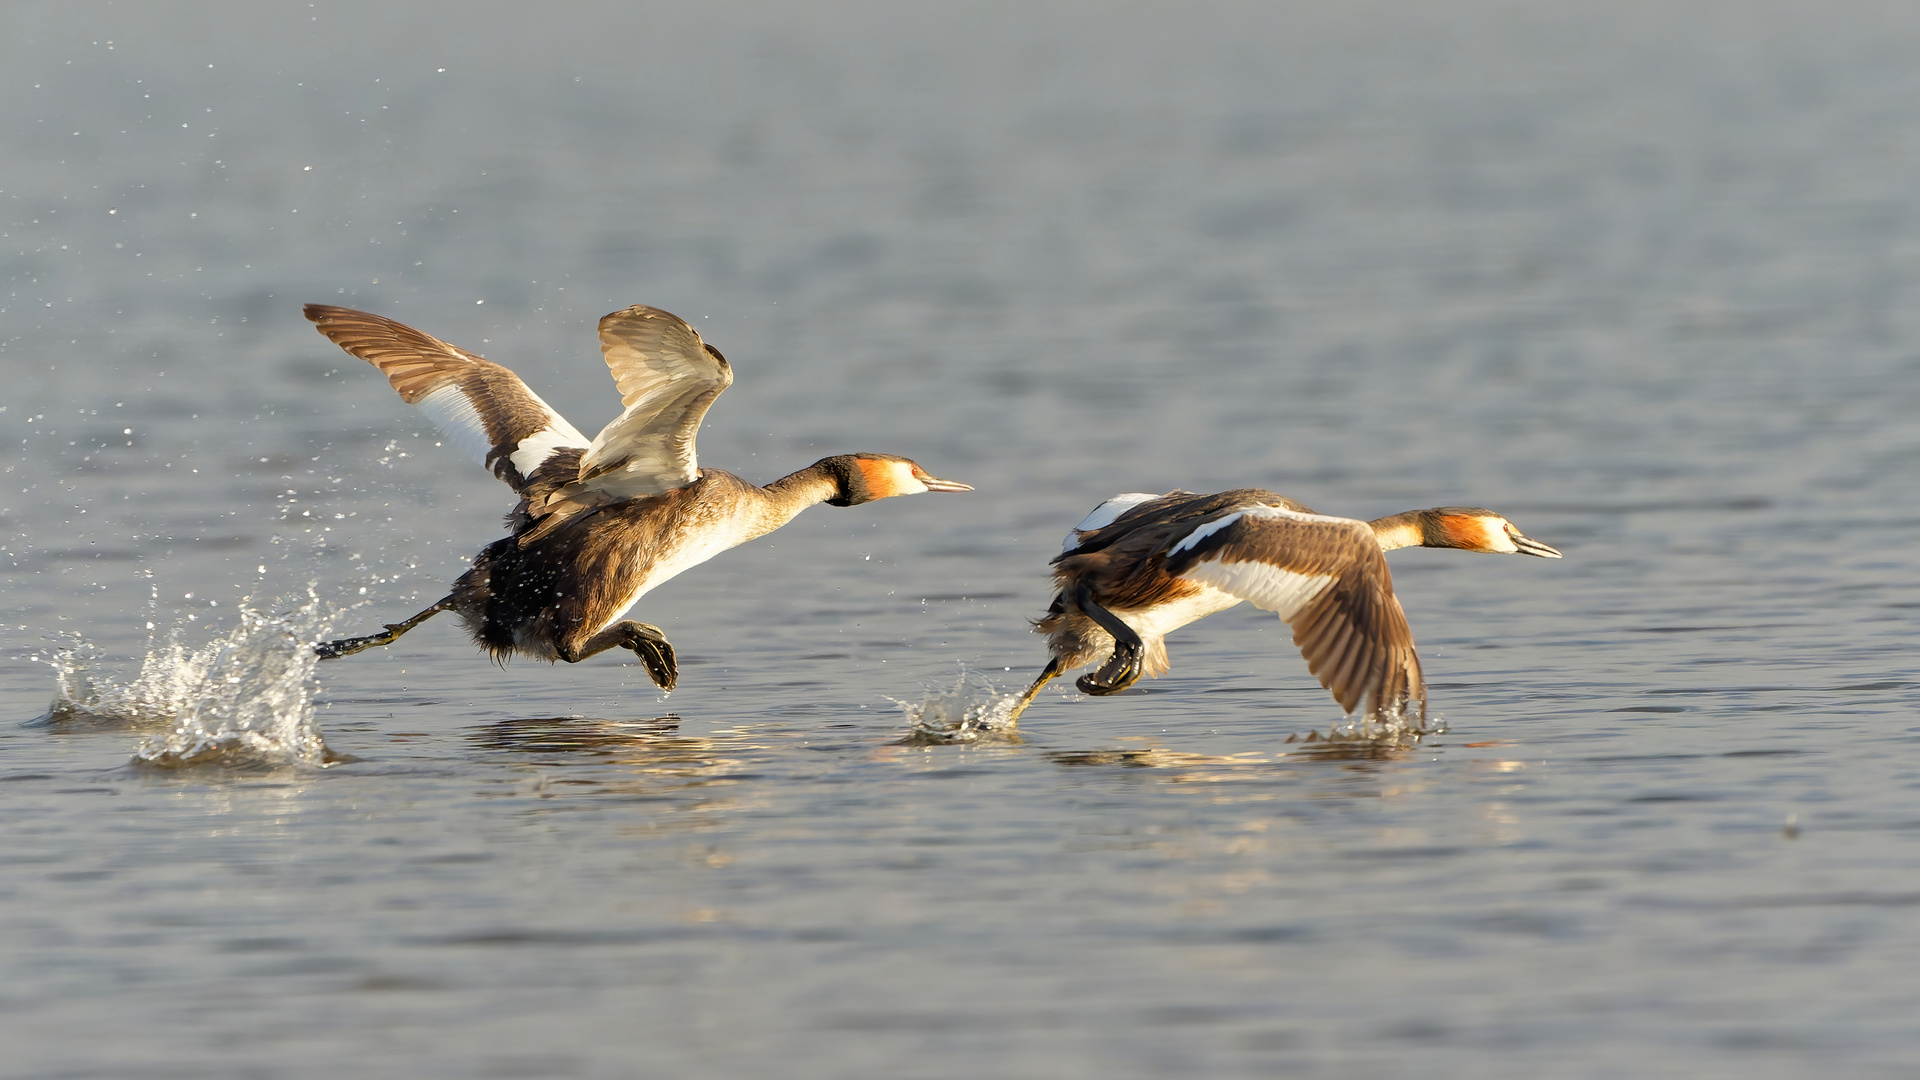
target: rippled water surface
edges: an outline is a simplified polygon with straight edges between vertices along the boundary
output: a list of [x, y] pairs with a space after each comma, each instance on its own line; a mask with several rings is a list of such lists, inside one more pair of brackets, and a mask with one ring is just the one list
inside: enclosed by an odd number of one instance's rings
[[[0, 1009], [9, 1075], [28, 1077], [342, 1077], [1906, 1076], [1920, 1056], [1920, 754], [1912, 657], [1920, 444], [1920, 19], [1893, 4], [873, 4], [834, 2], [684, 5], [12, 5], [0, 11], [0, 433], [6, 437], [0, 685]], [[701, 435], [701, 460], [763, 482], [833, 452], [899, 452], [978, 491], [827, 509], [673, 580], [636, 609], [680, 649], [681, 688], [663, 697], [634, 663], [490, 665], [445, 618], [389, 648], [315, 666], [302, 642], [370, 631], [428, 605], [499, 528], [509, 495], [299, 316], [304, 300], [379, 310], [510, 365], [588, 432], [618, 409], [592, 333], [603, 313], [640, 301], [689, 317], [738, 372]], [[1269, 614], [1235, 609], [1177, 633], [1171, 674], [1112, 699], [1047, 689], [1010, 737], [979, 721], [1041, 666], [1046, 563], [1067, 527], [1112, 492], [1256, 485], [1360, 518], [1445, 503], [1492, 506], [1567, 555], [1559, 562], [1413, 550], [1392, 557], [1443, 729], [1418, 741], [1354, 738]]]

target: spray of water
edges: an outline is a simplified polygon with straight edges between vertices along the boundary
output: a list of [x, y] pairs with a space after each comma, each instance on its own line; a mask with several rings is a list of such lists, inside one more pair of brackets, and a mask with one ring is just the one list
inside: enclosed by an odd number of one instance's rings
[[909, 730], [902, 743], [912, 745], [994, 742], [1015, 743], [1020, 741], [1015, 724], [1008, 719], [1020, 695], [1002, 693], [981, 673], [963, 667], [958, 679], [950, 688], [940, 689], [929, 687], [920, 702], [892, 699], [907, 717]]
[[[892, 699], [907, 717], [909, 729], [901, 745], [924, 745], [1021, 742], [1016, 723], [1008, 719], [1021, 695], [1001, 692], [981, 673], [963, 668], [959, 679], [949, 688], [929, 688], [919, 701]], [[1300, 745], [1299, 751], [1317, 756], [1368, 755], [1403, 750], [1420, 744], [1425, 738], [1446, 733], [1446, 723], [1436, 718], [1423, 723], [1419, 718], [1399, 714], [1369, 719], [1351, 717], [1326, 729], [1288, 735], [1283, 742]]]
[[1426, 738], [1446, 733], [1447, 726], [1444, 720], [1437, 717], [1425, 721], [1399, 713], [1372, 719], [1350, 717], [1324, 731], [1317, 730], [1287, 736], [1286, 743], [1315, 744], [1320, 748], [1351, 748], [1369, 746], [1384, 748], [1405, 748], [1417, 745]]
[[174, 627], [164, 644], [153, 638], [136, 674], [122, 681], [93, 671], [99, 652], [79, 640], [42, 658], [56, 670], [56, 697], [49, 711], [35, 722], [50, 726], [157, 730], [135, 754], [135, 763], [164, 768], [210, 765], [245, 768], [288, 766], [322, 767], [334, 760], [315, 722], [314, 640], [324, 636], [331, 621], [312, 589], [268, 611], [243, 600], [236, 609], [236, 623], [220, 638], [194, 649], [181, 642], [182, 627]]

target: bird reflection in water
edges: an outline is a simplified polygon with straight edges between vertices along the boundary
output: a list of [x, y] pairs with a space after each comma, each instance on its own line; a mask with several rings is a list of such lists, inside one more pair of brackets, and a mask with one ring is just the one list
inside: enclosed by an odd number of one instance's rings
[[[750, 778], [744, 753], [760, 745], [743, 731], [719, 736], [680, 735], [681, 717], [671, 715], [633, 720], [568, 717], [513, 719], [483, 724], [467, 734], [468, 741], [480, 750], [511, 754], [532, 765], [580, 768], [577, 773], [542, 777], [536, 790], [548, 798], [560, 784], [582, 794], [659, 797]], [[616, 767], [617, 772], [603, 771], [606, 766]]]
[[[1054, 763], [1066, 767], [1107, 767], [1181, 769], [1228, 769], [1310, 761], [1386, 761], [1407, 757], [1420, 745], [1423, 735], [1410, 732], [1389, 737], [1351, 738], [1325, 737], [1314, 731], [1303, 737], [1288, 737], [1289, 748], [1269, 755], [1253, 752], [1225, 755], [1214, 755], [1176, 750], [1162, 746], [1081, 751], [1046, 751], [1045, 756]], [[1223, 777], [1197, 776], [1192, 779], [1211, 779]]]
[[471, 742], [484, 749], [523, 753], [556, 754], [589, 754], [600, 758], [621, 757], [642, 748], [649, 756], [657, 754], [662, 745], [689, 741], [704, 742], [709, 740], [691, 740], [676, 736], [682, 719], [673, 713], [658, 717], [633, 720], [612, 720], [578, 717], [532, 718], [503, 720], [481, 726], [469, 736]]

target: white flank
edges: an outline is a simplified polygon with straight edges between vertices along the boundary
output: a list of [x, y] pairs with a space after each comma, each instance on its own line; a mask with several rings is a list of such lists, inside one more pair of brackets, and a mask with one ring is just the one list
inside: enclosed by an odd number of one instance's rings
[[434, 390], [420, 400], [417, 405], [432, 421], [445, 438], [483, 467], [492, 446], [484, 421], [472, 403], [457, 385], [449, 383]]
[[1063, 542], [1062, 551], [1070, 551], [1079, 544], [1082, 534], [1102, 528], [1113, 523], [1120, 516], [1133, 507], [1161, 497], [1150, 493], [1125, 493], [1111, 498], [1098, 505], [1078, 524], [1068, 533]]
[[1180, 575], [1183, 579], [1209, 585], [1224, 592], [1246, 600], [1263, 609], [1276, 612], [1283, 621], [1288, 621], [1336, 580], [1333, 575], [1311, 575], [1292, 572], [1261, 561], [1236, 562], [1202, 561]]

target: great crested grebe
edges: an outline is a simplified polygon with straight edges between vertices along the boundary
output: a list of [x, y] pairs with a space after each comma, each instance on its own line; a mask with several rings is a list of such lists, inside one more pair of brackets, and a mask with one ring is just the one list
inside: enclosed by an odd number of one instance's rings
[[1163, 637], [1182, 626], [1245, 601], [1275, 613], [1293, 628], [1293, 638], [1314, 673], [1349, 715], [1363, 707], [1366, 719], [1398, 716], [1414, 702], [1425, 719], [1425, 685], [1407, 619], [1394, 593], [1383, 552], [1416, 545], [1560, 559], [1561, 552], [1527, 537], [1500, 515], [1486, 509], [1450, 507], [1405, 512], [1370, 522], [1320, 515], [1293, 500], [1259, 488], [1212, 493], [1121, 494], [1099, 505], [1068, 534], [1061, 554], [1052, 560], [1057, 595], [1035, 630], [1048, 635], [1051, 660], [1013, 707], [1007, 722], [1014, 722], [1051, 678], [1106, 656], [1106, 662], [1075, 684], [1088, 695], [1116, 694], [1144, 674], [1159, 675], [1169, 668]]
[[848, 506], [897, 495], [973, 490], [969, 485], [933, 477], [908, 458], [871, 452], [832, 456], [762, 487], [695, 461], [695, 436], [708, 407], [734, 379], [729, 363], [686, 322], [666, 312], [639, 304], [606, 316], [598, 324], [602, 350], [626, 408], [590, 441], [507, 369], [400, 323], [370, 313], [316, 304], [303, 310], [323, 335], [381, 370], [404, 401], [422, 408], [446, 436], [522, 497], [507, 519], [510, 535], [483, 548], [444, 599], [377, 634], [317, 644], [321, 658], [341, 657], [388, 643], [440, 611], [456, 611], [478, 644], [502, 662], [513, 654], [575, 663], [615, 646], [632, 649], [657, 685], [670, 691], [678, 680], [674, 650], [658, 627], [620, 618], [645, 592], [723, 551], [775, 530], [815, 503]]

